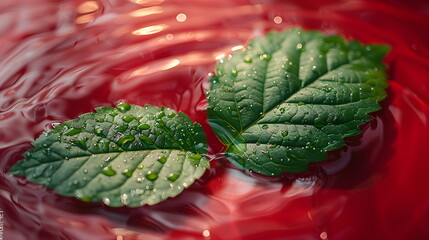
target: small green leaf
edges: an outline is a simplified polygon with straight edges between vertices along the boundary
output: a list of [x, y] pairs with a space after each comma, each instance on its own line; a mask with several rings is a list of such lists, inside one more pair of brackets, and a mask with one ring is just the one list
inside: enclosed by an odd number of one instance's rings
[[368, 114], [380, 109], [378, 102], [386, 97], [384, 89], [388, 86], [381, 61], [389, 49], [387, 46], [373, 45], [363, 45], [357, 42], [347, 42], [339, 36], [325, 36], [318, 32], [293, 29], [283, 33], [272, 32], [263, 37], [254, 39], [244, 51], [238, 51], [218, 63], [215, 74], [211, 79], [211, 90], [207, 93], [209, 105], [207, 111], [210, 124], [218, 137], [227, 147], [227, 158], [244, 170], [251, 170], [264, 175], [277, 176], [284, 172], [301, 172], [307, 169], [308, 163], [324, 160], [327, 156], [326, 152], [344, 146], [344, 137], [353, 136], [360, 133], [359, 126], [370, 120]]
[[209, 166], [208, 159], [203, 156], [207, 151], [206, 137], [200, 125], [191, 121], [186, 115], [164, 107], [160, 108], [148, 105], [141, 107], [121, 102], [116, 108], [101, 107], [96, 109], [95, 113], [83, 114], [80, 118], [65, 122], [48, 132], [43, 134], [33, 142], [34, 148], [24, 153], [25, 159], [19, 162], [8, 171], [12, 174], [24, 176], [30, 181], [44, 185], [65, 196], [74, 196], [84, 201], [102, 201], [110, 206], [129, 206], [134, 207], [146, 204], [152, 205], [177, 195], [199, 178]]

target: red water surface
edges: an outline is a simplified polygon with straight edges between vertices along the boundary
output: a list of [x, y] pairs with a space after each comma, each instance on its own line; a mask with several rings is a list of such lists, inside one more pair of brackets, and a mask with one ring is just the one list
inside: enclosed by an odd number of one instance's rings
[[[3, 239], [11, 240], [32, 239], [98, 239], [105, 240], [142, 239], [310, 239], [352, 240], [357, 239], [429, 239], [429, 190], [427, 186], [429, 163], [429, 2], [423, 1], [353, 0], [349, 1], [211, 0], [103, 0], [93, 1], [71, 0], [1, 0], [0, 5], [0, 208]], [[385, 61], [390, 78], [389, 97], [382, 102], [383, 108], [365, 128], [364, 134], [348, 140], [348, 147], [333, 153], [330, 160], [313, 166], [305, 174], [280, 178], [255, 176], [235, 168], [222, 159], [216, 161], [204, 177], [177, 197], [156, 205], [136, 208], [111, 208], [99, 203], [83, 203], [71, 198], [62, 197], [41, 186], [7, 174], [7, 169], [22, 158], [22, 153], [31, 147], [30, 143], [43, 131], [56, 123], [74, 118], [99, 106], [112, 106], [121, 101], [142, 105], [147, 104], [164, 105], [186, 113], [205, 127], [213, 155], [222, 148], [208, 127], [205, 114], [206, 103], [204, 93], [208, 88], [208, 74], [213, 70], [217, 57], [237, 46], [244, 45], [252, 38], [271, 30], [284, 30], [295, 26], [320, 30], [328, 34], [338, 34], [367, 43], [389, 44], [392, 49]]]

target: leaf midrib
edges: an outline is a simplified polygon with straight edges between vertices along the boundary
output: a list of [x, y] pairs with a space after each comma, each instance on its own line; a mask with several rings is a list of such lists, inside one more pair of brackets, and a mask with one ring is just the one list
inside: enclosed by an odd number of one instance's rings
[[[164, 148], [160, 149], [158, 148], [156, 149], [145, 149], [126, 151], [115, 151], [100, 153], [92, 153], [88, 155], [82, 155], [68, 158], [68, 160], [65, 160], [65, 158], [62, 158], [54, 161], [44, 162], [40, 162], [36, 159], [32, 158], [32, 159], [37, 161], [41, 164], [40, 165], [46, 164], [50, 164], [54, 162], [63, 161], [69, 161], [73, 159], [86, 157], [90, 157], [93, 155], [104, 155], [118, 153], [120, 154], [125, 153], [129, 153], [147, 151], [166, 150], [176, 150], [184, 152], [195, 152], [189, 150], [187, 151], [182, 149], [172, 148]], [[24, 168], [27, 169], [33, 168], [35, 167], [30, 167], [28, 168]], [[197, 153], [196, 150], [195, 153]]]

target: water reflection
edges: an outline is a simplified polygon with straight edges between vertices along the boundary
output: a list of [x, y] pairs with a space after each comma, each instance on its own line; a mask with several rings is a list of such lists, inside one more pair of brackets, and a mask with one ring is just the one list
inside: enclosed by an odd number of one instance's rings
[[176, 16], [176, 20], [179, 22], [183, 22], [186, 21], [187, 17], [184, 13], [180, 13]]
[[97, 11], [99, 8], [99, 4], [95, 1], [87, 1], [78, 6], [78, 7], [76, 11], [80, 14], [86, 14]]
[[159, 5], [165, 1], [166, 0], [129, 0], [130, 2], [143, 5]]
[[75, 23], [78, 24], [83, 24], [88, 23], [92, 21], [96, 18], [97, 14], [97, 12], [100, 8], [99, 4], [95, 1], [86, 1], [79, 5], [76, 10], [77, 14], [81, 15], [77, 17], [76, 18]]
[[175, 67], [179, 65], [180, 63], [181, 62], [177, 59], [172, 59], [170, 60], [166, 60], [158, 62], [156, 62], [153, 64], [148, 65], [143, 67], [136, 70], [131, 73], [130, 77], [134, 77], [139, 76], [148, 75], [152, 74], [156, 72], [167, 70]]
[[162, 31], [167, 28], [168, 28], [168, 25], [162, 24], [158, 25], [155, 25], [147, 27], [144, 27], [136, 30], [131, 33], [134, 35], [149, 35], [157, 33]]

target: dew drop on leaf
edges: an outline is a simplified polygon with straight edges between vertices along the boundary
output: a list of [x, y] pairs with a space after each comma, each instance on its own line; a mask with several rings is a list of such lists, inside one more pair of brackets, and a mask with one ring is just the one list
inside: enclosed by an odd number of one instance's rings
[[159, 162], [164, 164], [165, 162], [166, 164], [167, 158], [165, 157], [159, 157], [158, 160]]
[[109, 204], [110, 206], [110, 199], [106, 197], [104, 198], [103, 199], [103, 203], [108, 206]]
[[153, 181], [157, 179], [158, 178], [158, 174], [155, 172], [149, 171], [148, 174], [145, 175], [145, 177], [149, 180]]
[[138, 128], [142, 130], [146, 130], [150, 128], [151, 127], [147, 124], [141, 124], [141, 126], [140, 124]]
[[266, 54], [262, 54], [258, 57], [262, 60], [268, 61], [271, 60], [271, 56]]
[[135, 137], [132, 135], [126, 135], [122, 137], [121, 138], [118, 142], [119, 145], [123, 145], [127, 143], [131, 142], [135, 140]]
[[125, 205], [128, 205], [128, 195], [126, 194], [122, 194], [120, 198], [121, 202]]
[[122, 176], [123, 175], [127, 177], [131, 177], [133, 173], [133, 171], [128, 169], [126, 169], [122, 172]]
[[132, 116], [126, 116], [122, 117], [122, 119], [124, 122], [129, 123], [133, 120], [136, 119]]
[[124, 112], [122, 113], [129, 111], [131, 109], [131, 105], [127, 103], [123, 103], [125, 102], [118, 104], [116, 108], [121, 112]]
[[180, 176], [180, 174], [174, 173], [170, 173], [168, 177], [166, 178], [170, 181], [173, 182], [177, 180]]
[[107, 176], [112, 176], [116, 175], [116, 171], [111, 168], [113, 167], [109, 166], [108, 167], [104, 167], [101, 172], [103, 174]]

